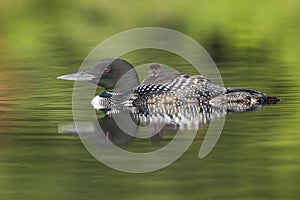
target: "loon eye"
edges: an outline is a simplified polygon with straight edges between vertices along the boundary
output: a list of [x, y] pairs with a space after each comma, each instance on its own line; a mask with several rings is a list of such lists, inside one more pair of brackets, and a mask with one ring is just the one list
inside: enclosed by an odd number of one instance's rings
[[105, 73], [109, 72], [109, 70], [106, 66], [106, 68], [104, 68], [103, 72]]

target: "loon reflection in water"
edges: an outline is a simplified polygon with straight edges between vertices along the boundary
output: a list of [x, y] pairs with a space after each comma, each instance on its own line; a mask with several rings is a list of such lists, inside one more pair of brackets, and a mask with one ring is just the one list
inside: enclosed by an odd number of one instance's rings
[[[269, 104], [274, 104], [280, 101], [278, 98], [269, 96], [259, 91], [244, 89], [225, 88], [213, 83], [208, 79], [202, 76], [197, 75], [193, 76], [185, 75], [181, 75], [177, 72], [163, 73], [159, 64], [153, 64], [149, 66], [148, 77], [139, 85], [138, 75], [131, 64], [124, 60], [118, 59], [106, 59], [98, 63], [94, 66], [88, 69], [79, 72], [58, 77], [60, 79], [84, 81], [88, 81], [105, 88], [104, 92], [96, 96], [91, 102], [95, 109], [100, 110], [106, 114], [106, 118], [112, 118], [123, 113], [128, 113], [136, 124], [147, 124], [150, 128], [150, 135], [160, 135], [166, 130], [170, 130], [175, 132], [179, 129], [197, 129], [203, 125], [208, 123], [217, 118], [224, 116], [228, 113], [251, 111], [255, 110]], [[125, 83], [118, 87], [117, 82], [122, 78], [126, 74]], [[106, 131], [112, 138], [114, 130]], [[157, 125], [164, 124], [162, 129], [157, 130]], [[122, 129], [116, 132], [122, 132]]]

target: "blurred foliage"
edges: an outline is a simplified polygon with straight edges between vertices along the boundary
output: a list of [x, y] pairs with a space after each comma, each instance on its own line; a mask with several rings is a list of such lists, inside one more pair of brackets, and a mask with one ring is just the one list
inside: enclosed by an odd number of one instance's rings
[[[134, 0], [129, 2], [103, 0], [99, 1], [91, 0], [80, 2], [52, 0], [14, 0], [1, 2], [0, 14], [1, 38], [1, 45], [15, 57], [38, 59], [44, 60], [45, 58], [63, 56], [74, 59], [74, 55], [84, 56], [88, 51], [101, 41], [113, 34], [132, 28], [147, 26], [158, 26], [175, 29], [192, 37], [208, 48], [212, 55], [221, 60], [223, 53], [231, 55], [231, 60], [238, 60], [248, 52], [254, 57], [262, 55], [277, 56], [271, 49], [276, 49], [276, 53], [280, 55], [282, 61], [296, 61], [299, 50], [298, 43], [300, 11], [299, 13], [300, 2], [296, 0], [289, 0], [280, 2], [271, 0], [263, 1], [237, 1], [233, 0], [225, 1], [162, 1], [154, 0], [150, 2]], [[58, 55], [58, 48], [65, 48], [61, 53], [66, 55]], [[70, 64], [70, 60], [66, 59], [66, 63]]]

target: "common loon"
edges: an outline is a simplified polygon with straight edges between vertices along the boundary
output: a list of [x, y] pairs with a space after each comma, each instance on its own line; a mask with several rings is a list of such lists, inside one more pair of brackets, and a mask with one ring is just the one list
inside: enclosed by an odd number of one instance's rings
[[[96, 96], [91, 102], [95, 109], [104, 109], [116, 106], [145, 106], [153, 104], [161, 105], [162, 104], [167, 104], [179, 106], [189, 104], [208, 105], [217, 107], [221, 105], [239, 103], [252, 105], [253, 104], [258, 104], [260, 105], [278, 103], [279, 99], [275, 97], [271, 97], [259, 91], [245, 89], [225, 88], [213, 83], [208, 79], [202, 76], [198, 75], [191, 76], [187, 75], [178, 75], [174, 74], [171, 78], [166, 74], [162, 74], [160, 70], [160, 66], [154, 66], [155, 73], [149, 73], [148, 79], [154, 78], [152, 83], [143, 84], [139, 85], [138, 77], [132, 65], [125, 60], [117, 59], [106, 59], [101, 61], [94, 66], [88, 69], [79, 72], [58, 77], [60, 79], [86, 81], [88, 81], [103, 87], [107, 90]], [[127, 82], [121, 92], [114, 89], [116, 83], [124, 74], [128, 74], [126, 78]], [[165, 83], [164, 82], [165, 78], [171, 80]], [[153, 70], [150, 64], [149, 71]], [[160, 79], [154, 79], [158, 77]], [[147, 82], [147, 80], [142, 82]]]

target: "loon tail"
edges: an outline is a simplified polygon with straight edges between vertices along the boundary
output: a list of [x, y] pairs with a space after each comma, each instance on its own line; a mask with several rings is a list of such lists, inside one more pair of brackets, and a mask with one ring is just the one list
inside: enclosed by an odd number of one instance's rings
[[248, 103], [253, 103], [259, 105], [264, 105], [275, 104], [281, 101], [281, 99], [273, 96], [269, 96], [266, 94], [256, 90], [245, 89], [227, 88], [227, 91], [225, 95], [225, 100], [228, 102]]
[[263, 104], [275, 104], [281, 101], [281, 99], [273, 96], [267, 96], [263, 98], [262, 101]]

